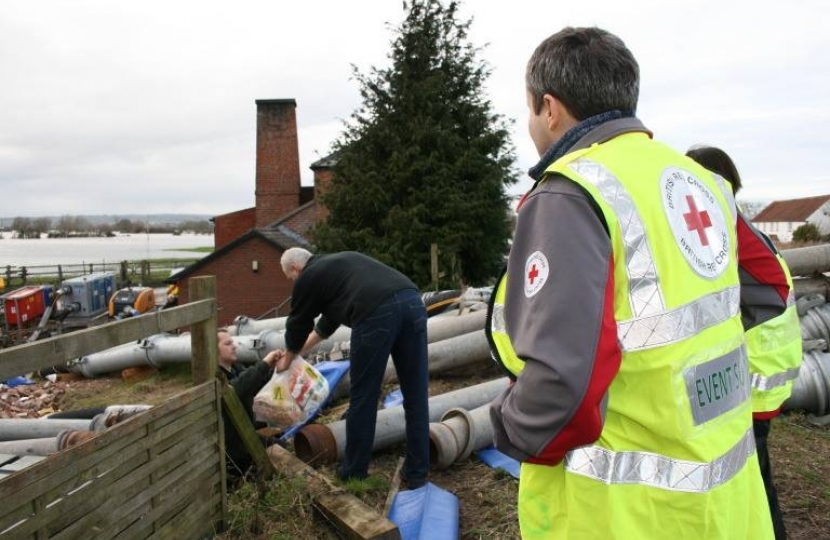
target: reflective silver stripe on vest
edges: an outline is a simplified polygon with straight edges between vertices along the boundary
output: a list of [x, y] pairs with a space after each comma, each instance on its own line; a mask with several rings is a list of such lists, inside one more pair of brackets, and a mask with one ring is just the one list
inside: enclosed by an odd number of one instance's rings
[[732, 219], [733, 224], [737, 224], [737, 208], [735, 199], [731, 189], [727, 185], [727, 181], [721, 176], [713, 172], [712, 174], [715, 180], [728, 205]]
[[653, 258], [647, 240], [644, 225], [630, 196], [622, 184], [610, 171], [600, 164], [585, 158], [579, 158], [568, 165], [571, 169], [597, 188], [605, 201], [612, 207], [620, 225], [625, 250], [626, 270], [629, 281], [629, 299], [633, 315], [637, 317], [654, 315], [664, 311], [665, 306]]
[[751, 374], [751, 386], [756, 389], [762, 391], [767, 391], [787, 384], [788, 382], [797, 378], [799, 373], [799, 367], [795, 367], [783, 372], [780, 372], [770, 376], [766, 376], [756, 373]]
[[618, 337], [626, 351], [662, 346], [688, 338], [709, 327], [715, 326], [739, 314], [740, 286], [734, 286], [702, 297], [695, 301], [657, 315], [632, 319], [618, 323]]
[[787, 299], [787, 308], [790, 308], [796, 306], [796, 301], [793, 288], [791, 286]]
[[[491, 320], [491, 331], [494, 332], [507, 333], [504, 312], [504, 307], [502, 304], [494, 303], [493, 308]], [[494, 289], [493, 294], [496, 294]]]
[[750, 456], [755, 452], [754, 434], [750, 428], [732, 449], [710, 463], [674, 459], [669, 457], [647, 452], [616, 452], [597, 446], [590, 446], [578, 448], [568, 453], [565, 459], [565, 468], [568, 472], [588, 477], [606, 484], [638, 484], [671, 491], [705, 493], [727, 482], [741, 470]]

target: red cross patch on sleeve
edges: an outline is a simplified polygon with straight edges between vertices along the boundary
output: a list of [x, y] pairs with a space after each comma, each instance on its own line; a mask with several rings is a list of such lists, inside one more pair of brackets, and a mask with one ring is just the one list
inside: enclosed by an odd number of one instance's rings
[[549, 275], [549, 264], [545, 255], [541, 251], [536, 251], [528, 257], [525, 265], [524, 280], [524, 292], [526, 297], [530, 298], [539, 292], [546, 282]]

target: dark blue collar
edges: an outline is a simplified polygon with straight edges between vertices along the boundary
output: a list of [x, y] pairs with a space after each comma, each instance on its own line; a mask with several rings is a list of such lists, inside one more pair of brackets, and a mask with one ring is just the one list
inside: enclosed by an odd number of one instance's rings
[[529, 176], [538, 182], [541, 178], [545, 170], [555, 161], [567, 153], [573, 146], [579, 140], [596, 127], [609, 121], [627, 117], [634, 117], [633, 113], [627, 113], [617, 110], [612, 110], [587, 118], [568, 130], [565, 134], [548, 149], [537, 164], [528, 170]]

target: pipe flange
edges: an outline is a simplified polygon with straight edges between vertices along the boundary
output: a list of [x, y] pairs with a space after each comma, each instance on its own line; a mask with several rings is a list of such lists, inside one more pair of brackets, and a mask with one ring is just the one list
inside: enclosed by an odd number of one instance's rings
[[296, 455], [308, 465], [336, 462], [338, 454], [337, 442], [333, 434], [329, 428], [320, 424], [308, 424], [298, 431], [294, 438], [294, 447]]
[[456, 461], [462, 461], [468, 458], [472, 453], [474, 449], [474, 444], [475, 422], [471, 414], [466, 409], [460, 408], [451, 408], [444, 413], [441, 418], [441, 422], [457, 417], [463, 419], [467, 425], [467, 441], [463, 444], [463, 449]]

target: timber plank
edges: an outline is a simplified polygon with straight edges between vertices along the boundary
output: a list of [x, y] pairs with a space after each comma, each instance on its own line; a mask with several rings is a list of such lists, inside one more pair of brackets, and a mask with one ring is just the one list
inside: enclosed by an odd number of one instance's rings
[[191, 504], [180, 512], [177, 519], [171, 519], [155, 534], [147, 540], [188, 539], [198, 539], [207, 536], [215, 536], [217, 532], [212, 525], [215, 516], [210, 513], [212, 508], [219, 505], [220, 497], [218, 494], [208, 499], [195, 498]]
[[[106, 474], [99, 478], [88, 490], [88, 497], [75, 498], [67, 497], [63, 500], [61, 505], [50, 509], [51, 520], [55, 525], [55, 530], [60, 530], [76, 519], [80, 519], [99, 504], [105, 502], [108, 507], [113, 508], [116, 500], [132, 496], [132, 482], [141, 485], [141, 489], [145, 489], [149, 483], [151, 474], [158, 469], [164, 467], [167, 463], [172, 461], [174, 465], [180, 465], [199, 450], [199, 446], [195, 445], [185, 438], [176, 449], [162, 458], [150, 459], [146, 451], [141, 453], [140, 465], [132, 470], [127, 470], [122, 474]], [[206, 439], [202, 446], [210, 447], [210, 441]], [[132, 480], [125, 480], [129, 476]]]
[[215, 299], [205, 299], [165, 310], [157, 311], [110, 323], [5, 349], [0, 350], [0, 380], [64, 363], [71, 360], [125, 343], [145, 338], [152, 335], [177, 329], [212, 317], [216, 309]]
[[[82, 494], [72, 493], [60, 501], [56, 501], [53, 505], [61, 505], [55, 507], [51, 524], [55, 530], [61, 530], [72, 521], [87, 512], [87, 507], [97, 501], [96, 493], [108, 490], [109, 485], [118, 480], [139, 466], [145, 465], [151, 460], [146, 450], [140, 452], [116, 470], [109, 471], [84, 486], [86, 492]], [[205, 445], [209, 445], [209, 430], [213, 427], [212, 419], [202, 423], [201, 430], [189, 429], [187, 433], [191, 440], [184, 438], [177, 447], [170, 450], [179, 454], [178, 456], [171, 455], [171, 463], [158, 465], [153, 468], [153, 463], [149, 464], [151, 475], [161, 470], [163, 474], [178, 466], [188, 459], [188, 449], [192, 447], [198, 447], [197, 442], [208, 441]], [[142, 479], [137, 480], [143, 484]], [[129, 489], [129, 485], [123, 489]], [[88, 494], [89, 498], [84, 497]]]
[[[186, 464], [154, 485], [149, 485], [149, 474], [155, 464], [150, 462], [111, 485], [111, 489], [104, 490], [92, 496], [97, 500], [93, 511], [79, 518], [68, 527], [53, 536], [52, 540], [64, 540], [76, 538], [88, 539], [90, 535], [76, 536], [95, 527], [101, 530], [109, 530], [113, 525], [117, 527], [120, 520], [142, 506], [159, 493], [170, 489], [179, 482], [183, 482], [194, 469], [216, 467], [216, 463], [211, 461], [211, 457], [215, 457], [215, 449], [209, 448], [200, 453], [193, 452]], [[135, 485], [138, 480], [142, 488], [134, 493], [127, 487]]]
[[[32, 500], [27, 500], [8, 514], [7, 525], [0, 525], [0, 537], [5, 538], [15, 534], [14, 529], [27, 519], [34, 514], [35, 508]], [[22, 538], [23, 536], [15, 536], [15, 538], [19, 537]]]
[[[174, 500], [165, 505], [155, 508], [142, 517], [142, 521], [131, 524], [130, 528], [122, 531], [117, 536], [119, 540], [143, 539], [148, 537], [172, 538], [179, 539], [188, 537], [188, 527], [179, 527], [183, 534], [169, 536], [171, 522], [188, 525], [195, 525], [199, 522], [203, 527], [212, 522], [213, 514], [212, 510], [220, 501], [219, 492], [210, 484], [210, 480], [214, 475], [210, 469], [205, 469], [198, 477], [187, 484], [199, 486], [182, 494], [182, 487], [172, 490]], [[108, 538], [102, 534], [90, 540], [104, 540]], [[212, 531], [212, 524], [208, 530]], [[194, 500], [196, 504], [194, 509]]]
[[[12, 500], [24, 502], [39, 496], [44, 492], [44, 488], [50, 488], [51, 497], [63, 497], [65, 492], [76, 491], [94, 479], [96, 484], [101, 489], [106, 489], [106, 485], [116, 476], [114, 469], [123, 463], [138, 459], [136, 457], [146, 453], [147, 444], [157, 442], [167, 436], [186, 437], [191, 432], [182, 427], [168, 424], [163, 431], [156, 432], [149, 441], [142, 441], [141, 437], [137, 438], [131, 437], [131, 443], [118, 451], [109, 453], [105, 461], [96, 463], [90, 459], [97, 455], [87, 456], [86, 462], [79, 462], [73, 466], [19, 491]], [[202, 406], [203, 416], [201, 424], [194, 428], [198, 429], [213, 424], [211, 407], [209, 401], [206, 405], [196, 402], [188, 404], [183, 410], [187, 410], [191, 406]], [[10, 518], [4, 516], [0, 521], [0, 529], [8, 526]], [[46, 503], [50, 508], [59, 502], [47, 499]], [[64, 486], [60, 483], [54, 482], [60, 476], [68, 485]], [[7, 513], [14, 508], [6, 507], [2, 512]], [[128, 470], [132, 468], [129, 464], [123, 467]], [[104, 450], [112, 450], [112, 444]], [[64, 452], [70, 452], [76, 448], [71, 448]], [[144, 430], [147, 426], [141, 426], [140, 431]], [[25, 475], [27, 471], [23, 471], [20, 475]], [[88, 466], [92, 470], [84, 470]], [[105, 474], [112, 470], [112, 474]]]
[[400, 540], [400, 533], [396, 525], [354, 496], [345, 491], [340, 487], [333, 485], [330, 480], [278, 445], [268, 446], [267, 452], [275, 467], [284, 474], [302, 479], [305, 483], [305, 489], [312, 497], [314, 507], [334, 526], [342, 537], [352, 540]]
[[220, 470], [221, 512], [214, 525], [214, 529], [225, 530], [228, 523], [227, 484], [227, 461], [223, 458], [226, 454], [226, 447], [221, 394], [223, 386], [225, 384], [224, 378], [217, 377], [214, 381], [214, 386], [216, 397], [216, 415], [220, 457], [223, 456], [220, 462]]
[[157, 442], [164, 442], [166, 446], [172, 445], [184, 438], [190, 436], [192, 432], [197, 431], [209, 436], [211, 430], [205, 430], [212, 422], [212, 418], [202, 417], [189, 426], [177, 432], [166, 439], [159, 441], [159, 436], [155, 434], [144, 437], [107, 460], [98, 463], [86, 470], [78, 471], [77, 476], [45, 493], [44, 499], [50, 502], [61, 496], [70, 494], [75, 490], [104, 474], [108, 474], [111, 469], [127, 461], [135, 461], [145, 454], [147, 449]]
[[[105, 516], [98, 512], [84, 516], [84, 521], [77, 522], [71, 527], [88, 522], [92, 522], [101, 530], [95, 537], [85, 536], [83, 540], [90, 540], [107, 539], [124, 530], [123, 524], [119, 523], [126, 517], [135, 516], [136, 510], [161, 493], [179, 489], [186, 490], [195, 488], [190, 485], [189, 480], [211, 470], [215, 472], [217, 464], [209, 459], [211, 452], [195, 456], [173, 474], [169, 475], [156, 484], [147, 486], [147, 488], [129, 497], [120, 497], [110, 505]], [[142, 516], [143, 520], [152, 527], [153, 520], [147, 518], [157, 509], [153, 509], [150, 514]], [[64, 540], [76, 537], [72, 536], [55, 536], [52, 540]], [[167, 510], [162, 507], [158, 512], [159, 516]], [[85, 529], [81, 525], [80, 532]]]
[[[177, 409], [190, 410], [203, 404], [202, 401], [210, 402], [213, 397], [209, 394], [210, 384], [206, 384], [187, 391], [158, 406], [137, 415], [102, 432], [97, 436], [79, 445], [54, 454], [47, 460], [18, 474], [0, 481], [0, 500], [10, 500], [14, 497], [30, 498], [33, 491], [43, 492], [75, 475], [77, 470], [82, 470], [110, 455], [121, 451], [146, 435], [146, 425], [160, 418], [176, 413]], [[45, 489], [36, 489], [43, 481], [49, 486]]]

